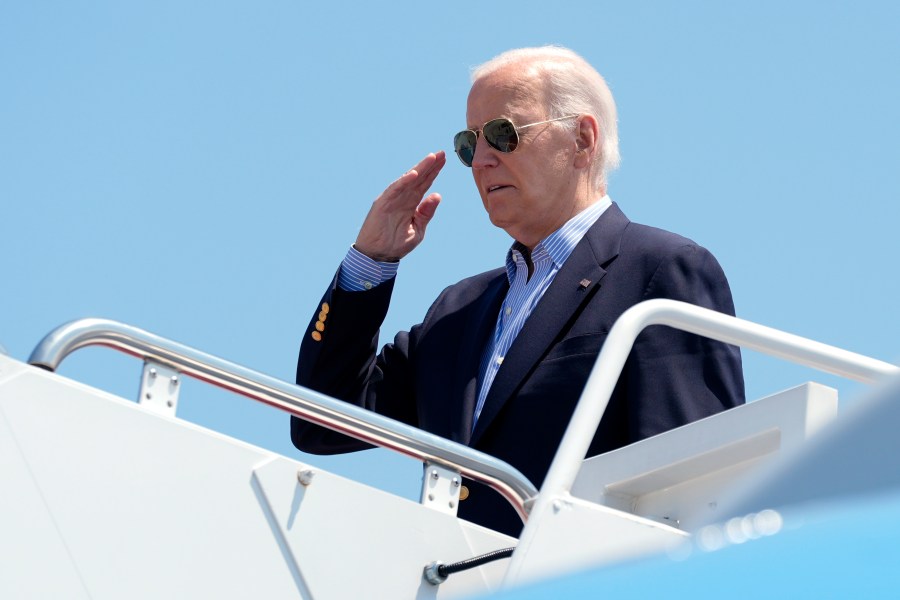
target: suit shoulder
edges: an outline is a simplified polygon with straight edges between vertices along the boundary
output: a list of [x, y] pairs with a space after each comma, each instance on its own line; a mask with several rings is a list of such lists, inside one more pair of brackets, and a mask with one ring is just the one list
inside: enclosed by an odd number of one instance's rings
[[685, 246], [703, 247], [693, 240], [684, 236], [662, 229], [638, 223], [632, 222], [626, 227], [623, 237], [623, 242], [632, 247], [648, 249], [656, 249], [664, 253], [671, 252]]
[[666, 268], [689, 269], [715, 274], [715, 278], [725, 278], [721, 267], [715, 256], [707, 249], [691, 239], [669, 231], [636, 223], [630, 223], [623, 234], [619, 258], [630, 269], [638, 269], [647, 273], [654, 273], [667, 264]]

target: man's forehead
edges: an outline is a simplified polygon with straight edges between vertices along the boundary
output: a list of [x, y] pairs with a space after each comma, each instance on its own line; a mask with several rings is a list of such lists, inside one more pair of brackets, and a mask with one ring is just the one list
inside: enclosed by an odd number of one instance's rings
[[[467, 119], [494, 118], [503, 116], [508, 117], [513, 117], [521, 115], [529, 115], [534, 112], [536, 108], [544, 105], [542, 84], [537, 79], [521, 74], [499, 73], [486, 76], [474, 83], [469, 95], [467, 105]], [[499, 111], [504, 114], [493, 114]]]
[[534, 65], [526, 65], [510, 64], [483, 76], [473, 83], [471, 92], [486, 91], [501, 94], [507, 94], [513, 97], [533, 96], [543, 88], [543, 82], [545, 78], [541, 77], [540, 70]]

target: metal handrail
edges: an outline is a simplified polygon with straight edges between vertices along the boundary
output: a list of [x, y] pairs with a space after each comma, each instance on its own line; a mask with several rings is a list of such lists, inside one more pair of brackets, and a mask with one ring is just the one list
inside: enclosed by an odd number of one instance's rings
[[104, 319], [81, 319], [62, 325], [45, 336], [32, 353], [27, 362], [54, 372], [64, 358], [79, 348], [96, 345], [109, 347], [148, 361], [161, 363], [192, 377], [264, 403], [306, 420], [358, 439], [422, 461], [441, 464], [494, 489], [510, 502], [524, 521], [529, 513], [525, 503], [537, 494], [537, 489], [524, 475], [507, 463], [468, 447], [301, 386], [294, 385], [126, 324]]
[[[873, 383], [884, 377], [900, 372], [898, 366], [691, 304], [667, 299], [653, 299], [638, 304], [625, 311], [613, 325], [594, 365], [532, 510], [533, 521], [526, 525], [520, 538], [520, 549], [528, 546], [539, 524], [540, 517], [555, 499], [570, 491], [636, 339], [645, 328], [654, 325], [665, 325], [723, 342], [741, 346], [827, 372], [867, 383]], [[523, 559], [514, 555], [507, 576], [512, 577], [521, 567]]]

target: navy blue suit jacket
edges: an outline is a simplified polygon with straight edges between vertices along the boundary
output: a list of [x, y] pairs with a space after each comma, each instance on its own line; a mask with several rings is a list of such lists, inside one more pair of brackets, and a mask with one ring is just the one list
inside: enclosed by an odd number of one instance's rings
[[[430, 308], [422, 324], [400, 333], [376, 355], [378, 331], [389, 305], [393, 280], [363, 293], [338, 290], [335, 279], [322, 300], [330, 306], [319, 342], [312, 338], [318, 316], [313, 317], [302, 342], [296, 382], [485, 452], [513, 465], [540, 487], [599, 351], [613, 323], [627, 308], [650, 298], [672, 298], [734, 315], [734, 309], [728, 282], [713, 255], [690, 240], [666, 231], [631, 223], [614, 203], [593, 225], [569, 257], [517, 336], [496, 376], [473, 432], [472, 421], [477, 396], [479, 363], [508, 287], [506, 269], [496, 269], [464, 280], [445, 289]], [[662, 326], [651, 326], [638, 337], [591, 446], [589, 456], [609, 451], [745, 402], [739, 349]], [[517, 536], [522, 524], [503, 497], [469, 480], [470, 497], [459, 504], [459, 517]], [[365, 444], [292, 417], [292, 440], [300, 450], [317, 453], [343, 452], [367, 448]]]

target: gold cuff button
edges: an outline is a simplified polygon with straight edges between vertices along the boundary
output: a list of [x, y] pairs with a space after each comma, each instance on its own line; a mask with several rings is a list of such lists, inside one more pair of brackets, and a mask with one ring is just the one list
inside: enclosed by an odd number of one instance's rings
[[317, 321], [315, 324], [315, 329], [319, 332], [320, 332], [324, 331], [325, 327], [324, 323], [321, 321]]
[[467, 486], [463, 485], [460, 489], [459, 498], [460, 501], [466, 500], [469, 496], [469, 490]]
[[312, 331], [311, 334], [312, 338], [317, 342], [321, 341], [322, 340], [322, 336], [320, 332], [318, 331]]
[[321, 310], [318, 316], [319, 321], [320, 321], [324, 322], [327, 318], [327, 312], [323, 310], [322, 312]]
[[323, 312], [327, 315], [330, 311], [330, 308], [328, 303], [326, 302], [324, 302], [321, 307], [322, 311]]

